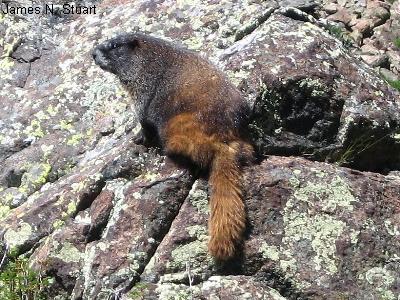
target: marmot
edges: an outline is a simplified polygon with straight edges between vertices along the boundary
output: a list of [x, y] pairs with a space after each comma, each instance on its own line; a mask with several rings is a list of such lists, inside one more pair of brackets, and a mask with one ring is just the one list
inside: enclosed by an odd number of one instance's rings
[[241, 92], [231, 83], [225, 75], [205, 59], [193, 52], [160, 39], [139, 33], [132, 33], [119, 36], [102, 43], [93, 49], [93, 59], [101, 68], [117, 75], [133, 96], [145, 139], [157, 140], [168, 156], [182, 156], [188, 158], [198, 166], [210, 170], [209, 181], [211, 186], [209, 231], [210, 239], [208, 246], [210, 254], [218, 259], [225, 260], [234, 257], [237, 244], [241, 242], [246, 220], [245, 208], [242, 200], [241, 177], [242, 162], [252, 160], [253, 148], [246, 140], [246, 131], [250, 109]]

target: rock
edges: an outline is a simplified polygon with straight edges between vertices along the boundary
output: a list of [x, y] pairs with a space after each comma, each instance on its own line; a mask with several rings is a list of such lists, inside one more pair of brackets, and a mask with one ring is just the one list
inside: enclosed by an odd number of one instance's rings
[[393, 41], [396, 37], [396, 33], [392, 31], [394, 27], [390, 24], [389, 20], [389, 24], [385, 24], [378, 26], [373, 29], [373, 35], [375, 40], [375, 44], [381, 49], [387, 50], [388, 49], [392, 46]]
[[9, 206], [9, 208], [16, 208], [27, 200], [27, 196], [19, 189], [15, 187], [10, 187], [0, 192], [0, 205], [3, 206]]
[[341, 22], [346, 25], [350, 23], [352, 19], [352, 16], [346, 9], [340, 8], [335, 13], [329, 16], [328, 17], [327, 19], [332, 21]]
[[[208, 191], [207, 184], [203, 181], [197, 181], [193, 186], [179, 213], [171, 226], [171, 228], [157, 249], [141, 276], [142, 281], [155, 283], [159, 282], [178, 283], [185, 283], [187, 279], [186, 271], [186, 265], [189, 264], [191, 276], [195, 283], [200, 282], [210, 277], [217, 271], [217, 267], [212, 258], [207, 254], [207, 221], [209, 213], [208, 202]], [[190, 219], [190, 223], [186, 222]]]
[[329, 14], [334, 14], [338, 9], [338, 5], [334, 3], [328, 3], [323, 6], [323, 10], [327, 12]]
[[370, 29], [371, 24], [370, 24], [369, 20], [365, 19], [358, 19], [356, 23], [352, 28], [354, 30], [356, 30], [363, 34], [367, 33]]
[[389, 61], [388, 57], [383, 50], [380, 50], [376, 48], [371, 44], [364, 44], [361, 48], [361, 58], [369, 65], [373, 67], [388, 67], [389, 63]]
[[[226, 60], [226, 69], [231, 70], [239, 70], [244, 60], [252, 63], [251, 71], [237, 72], [238, 80], [243, 81], [244, 74], [248, 74], [244, 91], [255, 98], [254, 113], [254, 121], [251, 126], [253, 135], [260, 152], [267, 154], [299, 155], [301, 153], [310, 157], [336, 160], [351, 145], [365, 142], [369, 145], [376, 144], [372, 141], [378, 136], [377, 140], [389, 136], [399, 128], [399, 105], [396, 101], [398, 94], [390, 91], [386, 83], [367, 66], [350, 57], [339, 41], [328, 36], [324, 31], [309, 23], [300, 23], [284, 17], [274, 15], [238, 45], [225, 49], [221, 58]], [[356, 150], [348, 163], [353, 166], [369, 165], [370, 170], [390, 165], [395, 169], [399, 159], [398, 154], [389, 149], [400, 147], [395, 139], [391, 139], [385, 147], [391, 153], [382, 161], [371, 162], [370, 155], [381, 156], [382, 150], [367, 145], [364, 153]], [[385, 65], [387, 58], [383, 55], [370, 62], [379, 65]], [[356, 136], [365, 136], [365, 141], [361, 142], [350, 141], [356, 132]], [[388, 119], [395, 120], [392, 127], [387, 127]], [[365, 93], [370, 87], [377, 92]], [[273, 36], [273, 39], [265, 39], [264, 35]], [[285, 48], [276, 47], [280, 44], [286, 44]], [[366, 79], [360, 83], [359, 77]], [[260, 77], [264, 83], [260, 87]], [[392, 99], [386, 107], [387, 99]], [[345, 82], [339, 78], [346, 78]], [[344, 99], [351, 99], [344, 103]], [[307, 73], [313, 75], [303, 76]], [[378, 154], [372, 154], [376, 150]]]
[[312, 0], [278, 0], [278, 2], [279, 6], [286, 7], [293, 7], [301, 10], [306, 12], [310, 12], [316, 9], [322, 2], [323, 1], [317, 0], [318, 1]]
[[351, 32], [349, 36], [352, 38], [356, 45], [361, 46], [361, 45], [363, 41], [363, 34], [357, 30], [355, 30]]
[[374, 0], [376, 1], [367, 1], [367, 8], [364, 14], [366, 17], [370, 19], [372, 23], [372, 27], [375, 27], [384, 23], [389, 19], [390, 15], [389, 8], [390, 8], [389, 4], [383, 1], [378, 1]]
[[378, 49], [371, 44], [367, 43], [369, 44], [365, 44], [360, 47], [361, 48], [361, 52], [362, 54], [371, 55], [375, 55], [384, 54], [385, 52], [381, 50]]
[[[297, 158], [272, 157], [260, 164], [247, 169], [244, 178], [250, 227], [241, 259], [230, 263], [221, 272], [235, 273], [240, 272], [272, 288], [285, 299], [296, 299], [305, 298], [318, 299], [339, 294], [348, 299], [363, 299], [368, 295], [378, 299], [385, 294], [396, 295], [399, 283], [400, 265], [396, 258], [400, 244], [398, 197], [400, 186], [398, 177], [359, 172], [322, 163], [315, 163]], [[185, 201], [180, 212], [146, 268], [136, 290], [142, 288], [145, 299], [152, 299], [150, 295], [159, 295], [162, 289], [187, 292], [193, 289], [194, 295], [205, 295], [204, 286], [208, 286], [207, 279], [218, 270], [206, 253], [206, 221], [207, 217], [206, 190], [202, 182], [198, 182]], [[387, 280], [381, 287], [379, 277], [384, 275]], [[258, 295], [250, 290], [249, 295]], [[209, 287], [213, 292], [215, 287]]]
[[389, 70], [384, 68], [380, 68], [379, 71], [380, 74], [386, 79], [393, 81], [399, 80], [399, 77], [394, 74], [394, 73]]
[[29, 63], [35, 61], [33, 60], [39, 59], [41, 55], [40, 51], [37, 47], [34, 42], [29, 41], [25, 42], [20, 41], [16, 49], [11, 55], [11, 57], [21, 62]]
[[[190, 298], [321, 299], [370, 299], [397, 298], [400, 274], [399, 258], [399, 148], [399, 93], [388, 85], [369, 67], [354, 56], [345, 41], [345, 31], [318, 17], [323, 2], [303, 1], [164, 1], [160, 3], [146, 0], [120, 3], [105, 0], [97, 6], [102, 11], [97, 15], [25, 18], [4, 15], [0, 20], [1, 52], [0, 69], [0, 240], [2, 257], [5, 245], [17, 255], [25, 253], [33, 268], [53, 278], [48, 297], [52, 299]], [[204, 55], [225, 72], [247, 97], [254, 110], [252, 132], [259, 154], [257, 162], [246, 168], [243, 181], [248, 217], [247, 231], [237, 258], [227, 263], [216, 262], [207, 254], [208, 182], [180, 168], [154, 150], [133, 143], [138, 128], [134, 102], [115, 77], [95, 66], [90, 56], [94, 45], [117, 34], [136, 29], [172, 40]], [[390, 26], [396, 27], [397, 4], [390, 6], [391, 18], [375, 31], [368, 31], [363, 41], [381, 53], [387, 48], [391, 71], [396, 74], [398, 53], [389, 39]], [[338, 0], [338, 9], [354, 22], [355, 16], [365, 19], [365, 1]], [[313, 162], [299, 157], [279, 157], [272, 154], [303, 156], [332, 163]], [[381, 172], [389, 175], [359, 171], [355, 169]]]
[[[245, 255], [243, 271], [246, 274], [257, 274], [261, 281], [267, 282], [283, 296], [292, 299], [307, 298], [318, 299], [336, 297], [339, 293], [342, 297], [351, 299], [380, 298], [387, 294], [397, 297], [398, 293], [400, 265], [398, 261], [390, 258], [400, 250], [399, 227], [399, 178], [390, 177], [369, 173], [363, 173], [322, 163], [309, 163], [303, 159], [275, 157], [271, 158], [246, 172], [245, 179], [250, 224], [252, 229], [246, 242], [244, 251]], [[260, 174], [269, 173], [268, 178]], [[382, 285], [382, 277], [387, 278]], [[370, 263], [380, 261], [378, 264]]]
[[383, 67], [387, 66], [388, 62], [388, 56], [386, 55], [361, 55], [361, 57], [366, 63], [372, 67]]
[[400, 54], [398, 50], [396, 52], [396, 50], [394, 51], [387, 51], [386, 53], [388, 56], [390, 64], [391, 68], [390, 66], [391, 71], [398, 75], [400, 75]]
[[351, 9], [358, 15], [362, 15], [365, 10], [367, 6], [366, 0], [356, 0], [352, 2]]
[[124, 300], [133, 299], [130, 297], [141, 297], [141, 299], [173, 299], [177, 297], [184, 299], [226, 299], [230, 298], [235, 299], [245, 299], [249, 297], [253, 299], [272, 299], [283, 300], [287, 299], [283, 297], [276, 290], [265, 286], [257, 279], [245, 276], [234, 276], [212, 276], [200, 284], [193, 286], [182, 284], [163, 283], [159, 284], [145, 283], [139, 283], [133, 287], [130, 295], [121, 297]]

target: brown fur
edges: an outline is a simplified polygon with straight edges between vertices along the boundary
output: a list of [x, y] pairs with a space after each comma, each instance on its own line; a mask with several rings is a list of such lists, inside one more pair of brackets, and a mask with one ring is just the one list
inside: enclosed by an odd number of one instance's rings
[[[143, 129], [147, 135], [156, 135], [168, 156], [180, 155], [189, 158], [200, 167], [210, 170], [211, 197], [210, 202], [211, 214], [209, 222], [210, 241], [208, 246], [210, 254], [219, 259], [228, 259], [234, 256], [237, 244], [242, 240], [246, 217], [242, 195], [240, 162], [242, 158], [251, 159], [253, 150], [251, 145], [243, 139], [249, 110], [246, 102], [241, 94], [228, 80], [225, 76], [206, 60], [191, 52], [155, 38], [140, 34], [132, 34], [108, 41], [96, 48], [94, 52], [95, 62], [105, 69], [117, 74], [137, 99], [138, 108]], [[114, 56], [113, 51], [119, 51]]]

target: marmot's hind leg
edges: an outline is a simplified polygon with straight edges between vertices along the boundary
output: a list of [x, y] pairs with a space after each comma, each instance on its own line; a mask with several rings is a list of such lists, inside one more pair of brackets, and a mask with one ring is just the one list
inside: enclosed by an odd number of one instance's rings
[[165, 134], [166, 140], [165, 149], [167, 155], [181, 155], [190, 159], [195, 163], [202, 168], [207, 168], [210, 166], [214, 156], [216, 140], [208, 136], [201, 130], [201, 126], [197, 123], [192, 114], [187, 113], [185, 114], [181, 114], [171, 119], [167, 124]]
[[251, 151], [251, 146], [241, 141], [232, 142], [228, 145], [206, 135], [190, 114], [185, 114], [176, 116], [169, 121], [166, 133], [166, 144], [165, 148], [168, 155], [182, 155], [189, 158], [202, 167], [206, 167], [210, 168], [210, 178], [209, 180], [211, 189], [210, 202], [210, 214], [209, 225], [210, 241], [208, 247], [211, 254], [218, 259], [225, 260], [234, 257], [237, 245], [242, 239], [242, 235], [245, 228], [245, 211], [242, 199], [241, 182], [241, 169], [239, 161], [239, 151], [243, 150], [247, 157]]

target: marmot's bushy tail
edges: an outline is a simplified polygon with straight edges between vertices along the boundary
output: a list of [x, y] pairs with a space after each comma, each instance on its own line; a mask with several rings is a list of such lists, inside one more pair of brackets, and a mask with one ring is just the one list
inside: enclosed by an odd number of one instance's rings
[[246, 218], [245, 208], [242, 198], [242, 184], [240, 160], [240, 156], [250, 157], [252, 153], [252, 147], [246, 143], [240, 142], [233, 142], [228, 145], [222, 144], [216, 149], [212, 163], [210, 167], [210, 176], [209, 181], [211, 186], [210, 207], [211, 214], [209, 221], [209, 227], [210, 239], [208, 247], [210, 252], [215, 258], [225, 260], [231, 258], [235, 253], [236, 246], [242, 239], [243, 232], [245, 228]]

